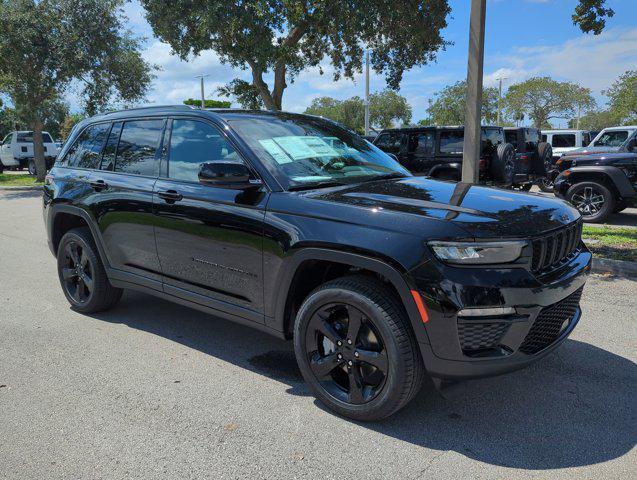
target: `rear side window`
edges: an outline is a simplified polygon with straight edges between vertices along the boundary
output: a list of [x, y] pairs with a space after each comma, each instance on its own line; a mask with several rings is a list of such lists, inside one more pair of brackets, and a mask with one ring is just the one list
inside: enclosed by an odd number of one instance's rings
[[[20, 143], [33, 143], [33, 132], [22, 132], [17, 134], [17, 142]], [[43, 143], [53, 143], [53, 142], [49, 134], [43, 131], [42, 135], [43, 139]]]
[[462, 131], [443, 131], [440, 135], [440, 153], [463, 154], [463, 146], [464, 136]]
[[536, 149], [538, 145], [539, 141], [539, 133], [537, 130], [531, 129], [527, 129], [526, 132], [526, 150], [530, 152]]
[[99, 167], [102, 149], [110, 128], [110, 123], [103, 123], [89, 126], [81, 133], [69, 150], [65, 158], [65, 163], [71, 167], [95, 169]]
[[435, 134], [431, 130], [426, 132], [422, 132], [415, 134], [410, 135], [409, 140], [409, 151], [417, 154], [424, 155], [428, 155], [434, 153], [435, 138]]
[[159, 162], [158, 149], [160, 137], [163, 131], [164, 121], [162, 118], [157, 120], [142, 120], [125, 122], [120, 137], [117, 149], [114, 171], [125, 173], [149, 176], [156, 176], [158, 173]]
[[172, 179], [199, 182], [198, 174], [202, 164], [223, 161], [236, 161], [240, 159], [237, 153], [216, 128], [207, 123], [193, 120], [173, 119], [168, 161], [168, 177]]
[[570, 147], [576, 147], [576, 138], [575, 134], [553, 134], [552, 141], [552, 146], [557, 148]]
[[395, 132], [387, 132], [381, 134], [375, 141], [374, 143], [376, 146], [384, 151], [392, 153], [399, 153], [403, 134]]

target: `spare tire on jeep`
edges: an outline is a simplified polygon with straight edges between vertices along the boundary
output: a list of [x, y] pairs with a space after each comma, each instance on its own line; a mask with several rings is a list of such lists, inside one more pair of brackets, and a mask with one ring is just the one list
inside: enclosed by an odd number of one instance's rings
[[512, 184], [514, 176], [515, 166], [515, 152], [513, 146], [507, 142], [499, 145], [491, 160], [490, 171], [491, 176], [494, 181], [508, 185]]
[[553, 157], [552, 147], [549, 143], [545, 142], [540, 142], [538, 145], [538, 158], [540, 162], [538, 162], [538, 167], [542, 166], [543, 170], [534, 172], [540, 174], [545, 174], [549, 172], [552, 168], [552, 155]]

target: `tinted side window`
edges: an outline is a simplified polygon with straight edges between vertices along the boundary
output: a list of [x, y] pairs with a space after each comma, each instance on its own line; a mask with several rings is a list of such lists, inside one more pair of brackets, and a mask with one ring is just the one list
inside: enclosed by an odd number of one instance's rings
[[7, 145], [11, 143], [12, 141], [13, 133], [9, 133], [5, 138], [4, 137], [3, 144], [7, 144]]
[[435, 140], [435, 136], [434, 132], [420, 132], [422, 133], [412, 134], [409, 139], [409, 150], [421, 155], [428, 155], [433, 153], [434, 149]]
[[576, 147], [576, 138], [575, 134], [554, 134], [552, 138], [552, 147]]
[[391, 153], [397, 153], [400, 151], [400, 147], [403, 135], [402, 133], [394, 132], [389, 133], [385, 133], [381, 134], [375, 144], [384, 151]]
[[231, 145], [227, 142], [218, 129], [207, 123], [195, 120], [173, 119], [170, 144], [168, 155], [168, 177], [172, 179], [199, 182], [198, 173], [202, 164], [223, 161], [240, 161], [240, 158]]
[[517, 132], [515, 131], [505, 131], [505, 136], [506, 142], [511, 144], [515, 147], [517, 147]]
[[104, 150], [101, 165], [101, 169], [103, 170], [114, 171], [114, 164], [117, 147], [121, 131], [122, 124], [121, 122], [117, 122], [113, 124], [113, 125], [106, 144]]
[[463, 154], [463, 146], [464, 136], [462, 131], [443, 131], [440, 135], [440, 152], [444, 153]]
[[110, 123], [103, 123], [89, 126], [81, 133], [69, 150], [65, 158], [66, 164], [71, 167], [88, 168], [98, 168], [102, 149], [110, 128]]
[[527, 132], [526, 139], [526, 150], [528, 151], [532, 151], [536, 149], [538, 145], [539, 141], [539, 135], [537, 130], [529, 129], [525, 132]]
[[159, 159], [157, 152], [164, 123], [163, 119], [156, 120], [145, 120], [125, 122], [119, 140], [115, 162], [115, 171], [119, 172], [142, 175], [153, 176], [158, 175]]

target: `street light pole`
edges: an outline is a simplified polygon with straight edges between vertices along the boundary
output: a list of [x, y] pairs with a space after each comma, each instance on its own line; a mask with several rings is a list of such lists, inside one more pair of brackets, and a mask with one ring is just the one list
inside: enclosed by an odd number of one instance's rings
[[370, 81], [369, 58], [369, 52], [367, 49], [366, 54], [366, 68], [365, 91], [365, 135], [368, 136], [370, 135], [370, 116], [369, 93]]
[[471, 8], [468, 61], [467, 92], [465, 115], [464, 140], [462, 175], [462, 181], [468, 183], [477, 183], [479, 176], [479, 164], [481, 137], [481, 115], [482, 93], [484, 50], [486, 8], [486, 0], [471, 0]]
[[204, 85], [204, 78], [209, 76], [209, 74], [202, 74], [200, 75], [196, 75], [195, 78], [200, 78], [200, 83], [201, 103], [201, 109], [204, 109], [205, 107]]
[[503, 80], [507, 80], [507, 77], [501, 77], [497, 79], [499, 82], [499, 88], [498, 105], [497, 116], [497, 120], [496, 124], [499, 126], [500, 125], [501, 117], [501, 106], [502, 92], [502, 88]]

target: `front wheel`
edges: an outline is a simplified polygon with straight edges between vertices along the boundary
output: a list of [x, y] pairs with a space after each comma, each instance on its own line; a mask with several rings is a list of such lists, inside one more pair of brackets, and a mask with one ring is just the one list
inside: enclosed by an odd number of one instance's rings
[[538, 179], [537, 184], [541, 191], [547, 193], [554, 193], [554, 182], [550, 180], [547, 178], [543, 178], [539, 180]]
[[28, 165], [28, 171], [30, 175], [36, 175], [37, 173], [36, 165], [34, 160], [29, 160]]
[[295, 354], [303, 377], [316, 397], [331, 410], [349, 418], [365, 421], [379, 420], [392, 414], [408, 403], [420, 389], [424, 372], [423, 363], [405, 312], [393, 293], [378, 280], [362, 276], [350, 276], [327, 282], [313, 291], [304, 301], [295, 320], [294, 337]]
[[574, 185], [569, 188], [566, 194], [566, 199], [579, 210], [585, 222], [596, 223], [602, 223], [613, 211], [616, 201], [612, 192], [604, 185], [594, 182], [582, 182]]
[[89, 228], [83, 227], [70, 230], [64, 235], [59, 243], [57, 255], [58, 274], [63, 291], [72, 308], [83, 313], [92, 313], [106, 310], [114, 306], [122, 296], [122, 290], [111, 285], [106, 275], [104, 267], [99, 256]]

